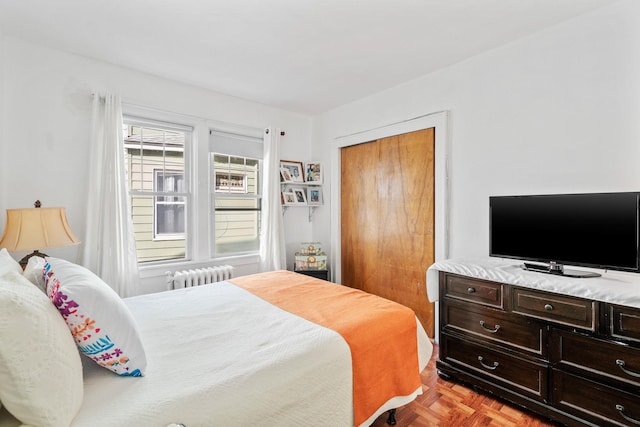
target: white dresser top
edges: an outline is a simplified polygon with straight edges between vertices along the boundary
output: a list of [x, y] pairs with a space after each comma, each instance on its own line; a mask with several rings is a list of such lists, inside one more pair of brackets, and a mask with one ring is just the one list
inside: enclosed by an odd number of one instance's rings
[[475, 259], [451, 259], [435, 262], [426, 272], [427, 294], [430, 301], [437, 301], [439, 297], [438, 275], [439, 271], [449, 272], [466, 276], [551, 292], [599, 301], [640, 308], [640, 274], [612, 271], [595, 270], [581, 267], [569, 267], [575, 270], [596, 271], [603, 276], [592, 278], [575, 278], [525, 270], [522, 261], [499, 258], [479, 258]]

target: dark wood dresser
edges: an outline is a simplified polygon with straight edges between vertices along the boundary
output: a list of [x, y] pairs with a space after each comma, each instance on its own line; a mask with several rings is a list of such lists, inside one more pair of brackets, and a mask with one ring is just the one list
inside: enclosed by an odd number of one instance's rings
[[440, 353], [437, 363], [438, 374], [445, 379], [459, 381], [484, 390], [566, 425], [613, 426], [640, 426], [640, 309], [454, 274], [440, 271], [439, 276]]

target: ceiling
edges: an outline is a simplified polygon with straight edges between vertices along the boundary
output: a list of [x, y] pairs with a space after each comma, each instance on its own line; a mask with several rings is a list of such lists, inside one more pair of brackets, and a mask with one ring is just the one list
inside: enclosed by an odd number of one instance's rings
[[0, 0], [0, 30], [4, 34], [234, 96], [305, 114], [316, 114], [403, 83], [611, 3], [616, 0], [184, 0], [177, 1], [161, 0]]

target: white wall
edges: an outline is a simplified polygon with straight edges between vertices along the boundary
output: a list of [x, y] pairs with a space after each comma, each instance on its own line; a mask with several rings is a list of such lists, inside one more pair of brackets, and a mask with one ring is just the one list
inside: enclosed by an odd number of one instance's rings
[[[367, 130], [443, 110], [450, 111], [450, 154], [451, 158], [450, 195], [450, 257], [488, 256], [488, 196], [493, 195], [604, 191], [640, 191], [640, 23], [640, 2], [624, 0], [607, 7], [563, 23], [529, 37], [402, 85], [330, 111], [314, 120], [314, 156], [326, 155], [337, 137]], [[329, 241], [328, 223], [329, 212], [327, 208], [314, 223], [314, 239]]]
[[[5, 62], [6, 62], [4, 53], [5, 47], [4, 37], [2, 31], [2, 27], [0, 27], [0, 159], [5, 159], [7, 156], [5, 138], [4, 140], [5, 128], [4, 122], [5, 118], [5, 107], [7, 103], [6, 101], [5, 90], [6, 83], [4, 77]], [[7, 179], [0, 179], [0, 207], [2, 205], [8, 184]], [[4, 224], [6, 217], [4, 209], [0, 209], [0, 223]]]
[[[331, 246], [330, 191], [331, 148], [336, 137], [364, 131], [441, 110], [450, 111], [451, 151], [451, 256], [486, 256], [488, 244], [488, 196], [502, 194], [640, 190], [640, 169], [636, 166], [640, 153], [640, 2], [624, 0], [495, 50], [405, 84], [336, 109], [314, 118], [211, 92], [33, 44], [0, 34], [0, 222], [4, 224], [5, 208], [32, 206], [34, 199], [41, 199], [45, 206], [65, 205], [72, 228], [83, 238], [88, 150], [92, 90], [118, 92], [128, 101], [158, 109], [237, 125], [260, 128], [272, 125], [285, 129], [281, 157], [297, 160], [320, 160], [325, 165], [325, 204], [316, 210], [312, 224], [307, 221], [307, 209], [289, 209], [285, 215], [290, 268], [299, 242], [314, 239]], [[79, 247], [49, 250], [52, 255], [78, 261]], [[147, 284], [146, 291], [162, 287], [156, 282]]]
[[[282, 128], [287, 134], [282, 140], [281, 153], [284, 158], [308, 160], [310, 155], [311, 119], [307, 116], [280, 110], [256, 103], [219, 94], [37, 45], [5, 35], [0, 52], [0, 60], [4, 74], [0, 74], [3, 91], [0, 140], [1, 146], [0, 175], [4, 191], [0, 190], [0, 206], [2, 227], [6, 208], [31, 207], [36, 199], [40, 199], [44, 206], [65, 206], [71, 227], [82, 241], [84, 234], [87, 185], [86, 178], [91, 172], [88, 166], [92, 92], [106, 90], [120, 94], [125, 101], [165, 111], [198, 117], [228, 124], [261, 129], [271, 125]], [[299, 210], [286, 213], [289, 264], [293, 266], [293, 253], [299, 241], [310, 240], [311, 232], [305, 212]], [[49, 249], [48, 254], [78, 262], [81, 251], [80, 247]], [[164, 288], [164, 276], [156, 280], [148, 279], [141, 288], [147, 292]], [[245, 273], [256, 267], [250, 264]], [[25, 255], [16, 253], [15, 258]]]

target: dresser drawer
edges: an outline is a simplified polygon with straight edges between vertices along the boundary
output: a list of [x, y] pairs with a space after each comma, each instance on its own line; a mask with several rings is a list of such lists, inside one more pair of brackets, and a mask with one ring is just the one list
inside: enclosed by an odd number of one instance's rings
[[470, 303], [450, 301], [444, 308], [444, 329], [470, 335], [479, 338], [489, 340], [500, 345], [505, 345], [519, 351], [525, 351], [533, 353], [536, 357], [546, 357], [546, 341], [547, 329], [542, 323], [518, 316]]
[[597, 315], [597, 305], [595, 302], [578, 298], [522, 288], [513, 287], [512, 292], [512, 312], [570, 326], [577, 327], [593, 331], [595, 330]]
[[547, 396], [547, 365], [536, 363], [513, 357], [501, 352], [489, 349], [483, 346], [442, 334], [440, 346], [440, 359], [445, 361], [473, 371], [479, 376], [493, 383], [498, 383], [519, 393], [541, 401], [546, 400]]
[[554, 387], [552, 393], [553, 405], [562, 410], [590, 421], [599, 426], [631, 426], [640, 424], [640, 396], [623, 391], [561, 371], [553, 370], [552, 374]]
[[499, 283], [480, 280], [462, 276], [442, 273], [445, 279], [440, 282], [444, 283], [443, 288], [443, 293], [445, 297], [453, 298], [472, 302], [489, 306], [504, 309], [504, 304], [503, 297], [505, 285]]
[[640, 341], [640, 309], [609, 304], [608, 307], [610, 322], [610, 334], [614, 337], [628, 339], [636, 341]]
[[563, 331], [553, 330], [551, 334], [551, 361], [555, 367], [573, 371], [577, 373], [581, 370], [586, 371], [583, 375], [597, 379], [601, 375], [614, 380], [621, 380], [633, 386], [640, 387], [640, 349], [634, 348], [628, 346]]

